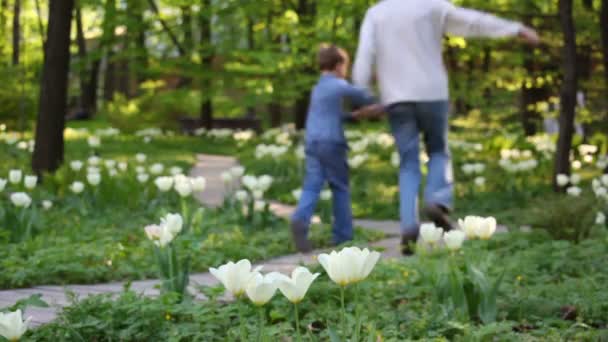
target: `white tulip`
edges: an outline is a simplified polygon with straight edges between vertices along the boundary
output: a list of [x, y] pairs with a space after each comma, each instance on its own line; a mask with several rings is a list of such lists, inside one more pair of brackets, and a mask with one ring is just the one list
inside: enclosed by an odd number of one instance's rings
[[233, 176], [231, 172], [229, 171], [225, 171], [223, 172], [222, 172], [220, 177], [223, 182], [223, 183], [228, 184], [232, 182], [233, 178]]
[[178, 175], [183, 174], [183, 169], [181, 167], [175, 166], [173, 167], [171, 167], [169, 172], [170, 172], [171, 175]]
[[266, 207], [266, 202], [261, 200], [256, 200], [254, 203], [254, 210], [257, 211], [264, 211]]
[[300, 188], [296, 189], [295, 188], [292, 192], [292, 194], [295, 200], [298, 201], [300, 200], [302, 193], [302, 189]]
[[114, 160], [109, 159], [104, 161], [104, 164], [107, 169], [111, 169], [116, 167], [117, 162]]
[[210, 268], [209, 270], [212, 275], [221, 282], [228, 291], [238, 298], [242, 296], [245, 292], [249, 281], [254, 274], [260, 271], [262, 267], [258, 267], [252, 271], [252, 267], [250, 261], [246, 259], [236, 262], [238, 263], [230, 262], [217, 268]]
[[33, 175], [28, 175], [24, 177], [24, 185], [27, 189], [31, 190], [35, 188], [37, 184], [38, 177]]
[[261, 200], [263, 198], [264, 192], [261, 190], [255, 190], [251, 192], [253, 193], [252, 194], [253, 198], [257, 200]]
[[486, 217], [477, 228], [477, 235], [480, 239], [485, 240], [486, 240], [490, 239], [495, 232], [496, 231], [497, 223], [496, 219], [493, 217]]
[[206, 180], [204, 177], [198, 176], [200, 177], [191, 178], [190, 181], [194, 192], [202, 192], [205, 190], [206, 186]]
[[121, 162], [119, 163], [118, 164], [118, 169], [123, 172], [128, 170], [128, 164], [125, 162]]
[[176, 235], [180, 233], [183, 227], [183, 219], [181, 215], [179, 214], [174, 214], [168, 213], [165, 217], [161, 218], [161, 227], [163, 227], [168, 230], [171, 234]]
[[115, 169], [109, 169], [108, 171], [108, 175], [113, 178], [114, 177], [118, 175], [118, 171]]
[[94, 187], [99, 185], [101, 181], [101, 174], [97, 173], [88, 173], [87, 176], [87, 182]]
[[141, 174], [146, 172], [146, 169], [142, 166], [137, 166], [136, 169], [135, 168], [137, 174]]
[[162, 173], [164, 169], [164, 168], [163, 164], [159, 163], [154, 163], [150, 168], [150, 173], [154, 175], [157, 175]]
[[369, 275], [380, 257], [380, 253], [373, 251], [372, 253], [367, 249], [362, 250], [357, 247], [346, 247], [339, 252], [333, 251], [329, 254], [322, 253], [318, 256], [318, 260], [329, 276], [331, 280], [342, 287], [362, 281]]
[[474, 181], [475, 185], [479, 187], [483, 187], [485, 185], [486, 179], [483, 177], [476, 177]]
[[604, 225], [606, 222], [606, 217], [604, 213], [600, 211], [600, 212], [597, 213], [595, 223], [598, 225]]
[[245, 187], [252, 191], [256, 189], [258, 185], [258, 179], [254, 176], [249, 175], [245, 175], [242, 179], [242, 182]]
[[135, 156], [137, 162], [139, 163], [143, 163], [145, 162], [147, 157], [146, 156], [145, 154], [141, 153], [137, 153]]
[[82, 182], [76, 181], [70, 185], [70, 189], [73, 193], [78, 194], [82, 193], [84, 189], [84, 185]]
[[326, 189], [322, 191], [321, 190], [320, 197], [321, 199], [326, 201], [331, 199], [332, 195], [331, 190], [327, 189]]
[[149, 240], [156, 241], [160, 240], [162, 228], [158, 225], [149, 225], [144, 228], [146, 235]]
[[580, 187], [574, 186], [570, 186], [572, 187], [567, 188], [567, 194], [574, 197], [579, 197], [581, 194], [582, 193], [582, 189]]
[[399, 167], [400, 163], [400, 156], [397, 152], [393, 152], [391, 155], [391, 165], [396, 168], [397, 167]]
[[556, 177], [556, 181], [558, 185], [558, 186], [563, 187], [567, 185], [570, 181], [568, 175], [564, 174], [558, 174]]
[[603, 176], [602, 174], [601, 181], [604, 185], [608, 187], [608, 174], [604, 174]]
[[0, 192], [4, 190], [8, 181], [5, 179], [0, 178]]
[[183, 181], [179, 181], [175, 182], [175, 186], [174, 187], [176, 192], [182, 197], [187, 197], [191, 195], [193, 191], [192, 186], [189, 180], [181, 180]]
[[578, 160], [576, 160], [572, 162], [572, 167], [574, 170], [578, 170], [581, 169], [582, 165], [582, 162]]
[[53, 202], [49, 200], [43, 200], [42, 203], [43, 209], [48, 210], [50, 210], [52, 208], [53, 204]]
[[451, 230], [453, 231], [446, 232], [443, 237], [445, 244], [449, 250], [454, 251], [460, 249], [463, 243], [465, 238], [465, 234], [463, 231], [459, 230]]
[[101, 144], [101, 140], [99, 137], [95, 136], [89, 136], [87, 140], [89, 146], [93, 148], [96, 148], [100, 146]]
[[96, 166], [98, 166], [101, 162], [101, 158], [100, 158], [96, 156], [90, 156], [87, 161], [89, 165]]
[[30, 197], [30, 196], [25, 193], [21, 192], [17, 192], [19, 193], [15, 193], [11, 194], [10, 199], [13, 204], [17, 207], [26, 208], [30, 206], [32, 201]]
[[0, 311], [0, 335], [6, 339], [11, 342], [16, 342], [24, 335], [28, 328], [28, 324], [31, 319], [30, 317], [23, 321], [22, 311], [19, 308], [16, 312], [2, 313]]
[[246, 201], [248, 197], [248, 193], [247, 192], [243, 190], [240, 190], [235, 193], [235, 197], [238, 201], [242, 202]]
[[230, 171], [231, 175], [235, 178], [239, 178], [242, 177], [245, 171], [245, 168], [241, 166], [236, 166], [230, 169]]
[[420, 230], [420, 235], [424, 242], [432, 245], [437, 244], [440, 240], [443, 234], [443, 229], [436, 227], [436, 225], [432, 223], [426, 223], [421, 225]]
[[90, 174], [99, 173], [97, 174], [101, 173], [101, 171], [98, 167], [90, 166], [88, 167], [87, 168], [87, 173]]
[[268, 175], [262, 175], [258, 180], [258, 184], [259, 188], [263, 191], [267, 191], [270, 187], [273, 182], [273, 177], [272, 177]]
[[74, 171], [80, 171], [84, 165], [85, 164], [81, 161], [79, 160], [75, 160], [70, 162], [70, 168]]
[[250, 278], [246, 287], [246, 293], [249, 299], [257, 306], [262, 306], [269, 302], [272, 298], [276, 292], [277, 288], [276, 275], [271, 273], [265, 276], [258, 272], [255, 272]]
[[149, 175], [145, 173], [141, 173], [137, 175], [137, 179], [139, 183], [146, 183], [149, 179]]
[[291, 278], [284, 275], [279, 275], [276, 279], [280, 291], [291, 303], [297, 304], [302, 301], [314, 280], [321, 274], [317, 273], [313, 274], [305, 267], [298, 267], [292, 271]]
[[485, 219], [483, 217], [475, 216], [467, 216], [464, 220], [459, 218], [458, 222], [459, 226], [463, 230], [465, 234], [468, 239], [474, 239], [478, 237], [478, 231], [480, 231]]
[[570, 182], [574, 185], [578, 185], [579, 184], [581, 180], [581, 176], [578, 174], [572, 174], [570, 178]]
[[154, 183], [161, 192], [167, 192], [172, 189], [173, 183], [173, 178], [171, 177], [159, 177], [157, 178], [156, 178]]
[[23, 175], [23, 173], [20, 169], [9, 170], [9, 176], [8, 178], [10, 183], [15, 184], [15, 185], [20, 183]]

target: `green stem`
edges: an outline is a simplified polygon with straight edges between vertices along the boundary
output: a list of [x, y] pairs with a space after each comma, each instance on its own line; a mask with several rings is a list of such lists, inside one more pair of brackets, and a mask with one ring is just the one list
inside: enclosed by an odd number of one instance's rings
[[294, 308], [296, 325], [295, 327], [296, 329], [297, 341], [300, 342], [301, 342], [300, 325], [299, 314], [298, 310], [298, 306], [295, 302], [294, 304]]
[[355, 285], [354, 292], [355, 290], [355, 299], [354, 297], [355, 303], [356, 319], [356, 323], [355, 336], [354, 341], [359, 341], [359, 338], [361, 326], [361, 313], [359, 299], [359, 285]]
[[264, 312], [264, 308], [261, 306], [259, 309], [259, 323], [258, 336], [257, 340], [258, 342], [262, 342], [263, 340], [264, 325], [265, 321]]
[[174, 284], [174, 270], [173, 259], [171, 250], [172, 246], [167, 246], [166, 250], [167, 252], [168, 260], [169, 272], [167, 282], [168, 287], [167, 290], [171, 291], [175, 291]]
[[340, 288], [340, 293], [342, 317], [341, 316], [342, 323], [341, 321], [342, 327], [342, 332], [345, 336], [346, 334], [346, 314], [344, 296], [345, 298], [345, 288], [346, 287], [342, 286]]
[[244, 310], [245, 305], [246, 305], [244, 300], [240, 300], [242, 296], [238, 296], [236, 301], [239, 301], [239, 313], [240, 333], [240, 338], [241, 342], [245, 342], [247, 341], [246, 337], [245, 326], [245, 314], [243, 308]]

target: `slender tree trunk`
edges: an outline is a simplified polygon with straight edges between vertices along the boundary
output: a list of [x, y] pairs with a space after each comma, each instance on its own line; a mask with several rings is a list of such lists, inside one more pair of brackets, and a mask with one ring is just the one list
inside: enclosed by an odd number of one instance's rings
[[[575, 28], [573, 18], [572, 0], [559, 0], [559, 13], [561, 25], [563, 32], [563, 74], [564, 74], [561, 92], [561, 110], [559, 124], [559, 136], [555, 161], [555, 175], [560, 174], [570, 174], [570, 161], [569, 159], [574, 131], [574, 125], [576, 101], [577, 81], [576, 36]], [[558, 192], [560, 189], [553, 176], [554, 182], [554, 187]]]
[[70, 35], [74, 0], [50, 0], [47, 45], [42, 74], [39, 107], [36, 129], [35, 146], [32, 159], [32, 168], [41, 177], [43, 172], [56, 170], [63, 162], [64, 146], [63, 134], [65, 123], [65, 116], [67, 108], [67, 96], [70, 53]]
[[[306, 88], [301, 90], [300, 96], [296, 99], [295, 106], [295, 124], [297, 129], [303, 129], [305, 126], [308, 110], [310, 94], [310, 86], [306, 86]], [[297, 11], [300, 19], [301, 25], [304, 28], [312, 29], [315, 21], [316, 11], [316, 5], [314, 1], [310, 0], [298, 0], [298, 9]], [[300, 33], [300, 43], [301, 47], [299, 52], [305, 55], [309, 55], [310, 51], [301, 43], [302, 39], [308, 40], [308, 34]], [[312, 58], [309, 64], [304, 66], [301, 73], [311, 75], [315, 73], [315, 69], [312, 64]]]
[[20, 57], [20, 43], [21, 29], [20, 25], [21, 7], [21, 0], [14, 0], [13, 13], [13, 23], [12, 44], [13, 48], [12, 53], [12, 65], [19, 65]]
[[602, 41], [603, 61], [604, 71], [605, 84], [605, 88], [606, 92], [605, 99], [608, 99], [608, 0], [602, 0], [601, 10], [600, 15], [601, 37]]
[[38, 26], [42, 45], [43, 51], [45, 50], [46, 43], [45, 39], [46, 35], [45, 28], [43, 22], [42, 13], [40, 4], [40, 0], [36, 0], [34, 1], [37, 15]]
[[116, 0], [106, 0], [104, 11], [103, 31], [101, 45], [103, 51], [106, 59], [106, 66], [103, 84], [103, 99], [106, 101], [112, 101], [116, 88], [116, 69], [114, 57], [115, 30], [116, 24], [115, 18], [116, 14]]
[[[255, 43], [254, 20], [251, 16], [247, 16], [247, 43], [249, 51], [253, 51], [255, 48]], [[246, 116], [252, 118], [256, 117], [256, 110], [254, 106], [250, 105], [246, 107]]]
[[[484, 48], [483, 63], [483, 70], [484, 74], [486, 77], [490, 74], [492, 58], [492, 50], [490, 46], [485, 46]], [[483, 91], [483, 95], [485, 102], [486, 106], [490, 106], [492, 97], [491, 87], [487, 86], [488, 87], [485, 87]]]
[[82, 19], [81, 7], [78, 3], [75, 9], [76, 39], [78, 47], [78, 52], [81, 68], [79, 74], [80, 88], [80, 105], [83, 110], [90, 115], [95, 111], [95, 103], [90, 101], [95, 100], [95, 96], [90, 93], [96, 91], [95, 87], [91, 88], [91, 84], [89, 79], [91, 76], [91, 72], [89, 66], [87, 50]]
[[212, 80], [214, 52], [212, 37], [212, 28], [211, 24], [212, 12], [212, 0], [202, 0], [199, 17], [201, 34], [200, 49], [202, 58], [201, 73], [201, 99], [200, 120], [205, 128], [210, 129], [213, 127], [213, 108], [212, 95], [213, 97]]
[[[282, 74], [281, 70], [277, 70], [273, 78], [272, 76], [273, 90], [271, 102], [268, 105], [268, 111], [270, 115], [270, 127], [276, 127], [280, 126], [282, 120], [281, 115], [281, 106], [279, 98], [277, 94], [282, 81]], [[274, 51], [275, 45], [280, 47], [280, 38], [278, 35], [275, 39], [273, 29], [273, 17], [274, 13], [271, 9], [268, 14], [267, 21], [267, 41]]]
[[[7, 0], [0, 0], [0, 37], [5, 37], [7, 25], [7, 22], [6, 11], [9, 5]], [[4, 53], [5, 43], [3, 39], [0, 39], [0, 58], [4, 58]]]

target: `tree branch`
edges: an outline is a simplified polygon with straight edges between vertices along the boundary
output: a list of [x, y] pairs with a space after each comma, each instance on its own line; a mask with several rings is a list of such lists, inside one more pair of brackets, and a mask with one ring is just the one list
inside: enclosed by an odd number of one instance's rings
[[149, 4], [151, 8], [157, 15], [158, 19], [166, 33], [170, 36], [169, 37], [178, 50], [180, 56], [185, 56], [186, 54], [186, 50], [183, 46], [179, 41], [177, 37], [170, 28], [166, 22], [167, 21], [164, 21], [160, 15], [160, 12], [155, 0], [148, 0]]

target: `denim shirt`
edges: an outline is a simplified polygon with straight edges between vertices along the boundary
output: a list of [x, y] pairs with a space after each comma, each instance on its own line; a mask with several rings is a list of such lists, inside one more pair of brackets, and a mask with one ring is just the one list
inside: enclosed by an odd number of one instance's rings
[[305, 138], [307, 143], [318, 141], [340, 143], [346, 144], [346, 140], [343, 127], [343, 120], [351, 118], [350, 114], [345, 113], [343, 107], [345, 98], [348, 98], [355, 107], [363, 106], [373, 104], [375, 101], [374, 97], [364, 89], [353, 86], [345, 80], [331, 74], [323, 74], [315, 86], [312, 91], [306, 124], [306, 134]]

